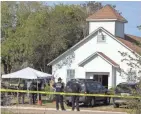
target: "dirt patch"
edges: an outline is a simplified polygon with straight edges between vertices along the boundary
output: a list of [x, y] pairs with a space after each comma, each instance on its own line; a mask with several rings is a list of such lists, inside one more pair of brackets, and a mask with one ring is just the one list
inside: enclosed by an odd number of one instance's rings
[[[124, 107], [118, 108], [113, 108], [113, 105], [107, 105], [109, 106], [102, 105], [98, 105], [94, 107], [88, 107], [81, 105], [80, 107], [80, 111], [81, 109], [84, 110], [93, 110], [102, 111], [106, 111], [121, 112], [126, 112], [130, 110], [125, 108]], [[56, 108], [56, 103], [54, 102], [52, 103], [48, 103], [40, 105], [37, 104], [35, 105], [24, 104], [14, 105], [12, 106], [26, 107], [31, 107], [42, 108], [46, 108], [44, 109], [49, 108]], [[66, 105], [65, 104], [65, 109], [71, 109], [71, 107]]]
[[[51, 110], [47, 110], [41, 109], [43, 110], [33, 109], [17, 109], [19, 110], [15, 109], [10, 109], [9, 112], [7, 108], [7, 111], [4, 111], [6, 112], [1, 114], [104, 114], [106, 113], [102, 111], [90, 111], [86, 110], [88, 111], [81, 110], [80, 112], [76, 111], [61, 111]], [[126, 114], [123, 112], [119, 112], [121, 113], [115, 112], [110, 112], [112, 111], [108, 112], [105, 112], [108, 114]]]

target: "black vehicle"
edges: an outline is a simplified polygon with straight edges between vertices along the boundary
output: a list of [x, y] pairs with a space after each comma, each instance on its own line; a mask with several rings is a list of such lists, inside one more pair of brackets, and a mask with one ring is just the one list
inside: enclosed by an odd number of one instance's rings
[[[66, 92], [69, 92], [67, 93], [71, 92], [71, 88], [70, 86], [73, 81], [74, 81], [80, 84], [81, 88], [81, 92], [79, 93], [92, 94], [108, 94], [108, 90], [103, 86], [102, 85], [102, 84], [98, 82], [93, 80], [94, 79], [73, 79], [69, 81], [68, 81], [66, 85], [66, 89], [65, 87]], [[95, 106], [95, 104], [102, 101], [103, 102], [107, 105], [110, 104], [110, 98], [106, 97], [100, 97], [96, 96], [92, 97], [88, 96], [90, 97], [85, 96], [81, 96], [79, 99], [80, 104], [81, 103], [85, 103], [83, 104], [90, 106]], [[65, 99], [67, 105], [71, 105], [71, 96], [66, 96]]]
[[[122, 83], [121, 83], [117, 85], [114, 91], [115, 95], [119, 95], [124, 96], [124, 95], [128, 96], [132, 96], [136, 91], [137, 93], [137, 85], [139, 84], [135, 83], [131, 83], [126, 82]], [[126, 105], [127, 103], [130, 99], [124, 98], [113, 98], [113, 102], [114, 108], [117, 108], [121, 105]]]

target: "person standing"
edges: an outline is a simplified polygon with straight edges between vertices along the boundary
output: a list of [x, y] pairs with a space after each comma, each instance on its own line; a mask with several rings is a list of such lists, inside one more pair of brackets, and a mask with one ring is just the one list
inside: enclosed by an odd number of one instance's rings
[[[55, 92], [55, 88], [53, 87], [54, 83], [55, 83], [53, 79], [52, 79], [49, 81], [50, 89], [51, 92]], [[49, 95], [49, 99], [52, 100], [54, 99], [54, 95], [52, 94], [53, 95]]]
[[[26, 90], [26, 84], [24, 79], [21, 83], [20, 81], [18, 85], [18, 90]], [[19, 93], [18, 94], [18, 102], [19, 104], [22, 98], [22, 104], [24, 104], [25, 93], [23, 92]]]
[[[38, 91], [41, 91], [42, 83], [42, 81], [40, 79], [38, 82]], [[39, 99], [37, 100], [41, 101], [41, 94], [39, 92]]]
[[[27, 80], [27, 90], [29, 91], [30, 90], [30, 87], [32, 83], [32, 80], [28, 79], [30, 80]], [[29, 92], [28, 92], [27, 96], [28, 95], [29, 98]]]
[[29, 93], [29, 92], [31, 89], [32, 84], [32, 80], [27, 80], [27, 88], [28, 92], [27, 95], [29, 100], [29, 104], [32, 104], [32, 93]]
[[[30, 104], [33, 103], [31, 104], [35, 104], [36, 97], [36, 93], [30, 93]], [[33, 81], [30, 86], [30, 90], [33, 91], [37, 91], [37, 85], [35, 81]]]
[[[64, 83], [63, 85], [62, 80], [59, 76], [58, 80], [59, 81], [52, 86], [55, 88], [56, 92], [64, 92]], [[61, 106], [62, 111], [63, 110], [65, 110], [63, 100], [63, 95], [56, 95], [56, 109], [59, 110], [59, 102]]]
[[[21, 98], [21, 93], [19, 92], [17, 92], [18, 102], [18, 104], [20, 104]], [[21, 90], [21, 82], [19, 81], [18, 83], [17, 90]]]
[[[76, 105], [77, 112], [78, 111], [80, 111], [79, 106], [79, 96], [75, 95], [73, 95], [72, 98], [72, 111], [74, 111], [75, 107], [75, 103]], [[80, 93], [81, 89], [80, 84], [76, 83], [78, 82], [73, 82], [71, 86], [72, 92], [73, 93]]]
[[[26, 93], [21, 93], [22, 100], [22, 104], [24, 104], [25, 97]], [[27, 86], [25, 80], [23, 82], [22, 90], [26, 90]]]

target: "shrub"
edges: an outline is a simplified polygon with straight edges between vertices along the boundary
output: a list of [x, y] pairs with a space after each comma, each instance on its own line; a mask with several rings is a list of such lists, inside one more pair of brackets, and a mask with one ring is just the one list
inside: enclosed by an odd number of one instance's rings
[[[53, 89], [47, 84], [46, 83], [45, 90], [47, 92], [53, 92]], [[53, 101], [54, 99], [54, 95], [52, 94], [48, 94], [46, 95], [49, 101]]]

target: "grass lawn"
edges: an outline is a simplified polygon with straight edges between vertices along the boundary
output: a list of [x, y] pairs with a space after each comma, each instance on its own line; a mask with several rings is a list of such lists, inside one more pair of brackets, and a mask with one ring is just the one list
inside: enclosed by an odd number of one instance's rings
[[[111, 105], [106, 106], [101, 104], [102, 105], [98, 105], [94, 107], [87, 107], [82, 105], [81, 107], [80, 105], [80, 110], [90, 110], [105, 111], [112, 111], [115, 112], [113, 111], [120, 112], [125, 112], [130, 111], [130, 110], [123, 107], [119, 108], [113, 108], [113, 106]], [[29, 107], [44, 108], [56, 108], [56, 103], [54, 102], [52, 103], [44, 103], [41, 105], [38, 104], [34, 105], [24, 104], [20, 104], [17, 106]], [[69, 109], [70, 109], [72, 108], [64, 104], [66, 110]]]
[[9, 110], [1, 109], [1, 114], [13, 114], [15, 113]]
[[[41, 107], [40, 105], [36, 103], [36, 105], [31, 105], [29, 104], [29, 100], [26, 96], [25, 100], [25, 104], [18, 104], [17, 102], [17, 98], [16, 97], [12, 99], [12, 101], [10, 102], [12, 102], [11, 106], [17, 106], [30, 107], [34, 107], [41, 108], [39, 107], [44, 108], [56, 108], [56, 103], [55, 102], [51, 102], [46, 100], [46, 96], [43, 96], [42, 99], [42, 103]], [[106, 105], [101, 104], [99, 105], [98, 105], [94, 107], [87, 107], [82, 105], [81, 107], [80, 105], [80, 110], [96, 110], [100, 111], [98, 110], [103, 111], [111, 111], [122, 112], [126, 112], [131, 110], [124, 108], [113, 108], [113, 106], [111, 105], [106, 106]], [[66, 109], [70, 109], [72, 108], [64, 104], [64, 105]], [[1, 113], [4, 114], [8, 114], [6, 113]]]

